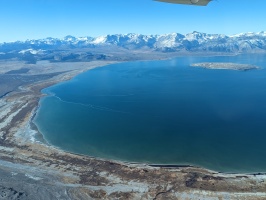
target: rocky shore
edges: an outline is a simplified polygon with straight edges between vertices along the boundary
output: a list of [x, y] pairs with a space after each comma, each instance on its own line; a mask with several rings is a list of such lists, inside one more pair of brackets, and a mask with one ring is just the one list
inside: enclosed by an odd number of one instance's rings
[[[0, 99], [0, 198], [5, 199], [126, 199], [215, 199], [266, 199], [266, 174], [225, 174], [191, 166], [166, 166], [124, 163], [118, 161], [104, 160], [65, 152], [56, 148], [34, 140], [32, 136], [35, 134], [31, 127], [31, 121], [42, 95], [41, 90], [57, 83], [68, 80], [80, 73], [87, 70], [112, 63], [104, 61], [83, 63], [71, 63], [71, 67], [63, 63], [52, 64], [46, 63], [41, 63], [40, 70], [36, 70], [38, 64], [23, 66], [16, 63], [17, 67], [13, 66], [13, 70], [24, 68], [30, 69], [22, 76], [28, 76], [22, 78], [31, 78], [36, 75], [41, 74], [46, 76], [26, 84], [21, 84], [6, 95]], [[0, 71], [4, 74], [5, 65], [0, 65]]]

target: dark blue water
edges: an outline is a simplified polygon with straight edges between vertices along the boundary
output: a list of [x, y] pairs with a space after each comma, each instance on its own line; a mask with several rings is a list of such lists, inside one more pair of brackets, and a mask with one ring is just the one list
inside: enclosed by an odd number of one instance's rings
[[[266, 172], [266, 69], [266, 55], [241, 55], [233, 57], [184, 57], [163, 61], [132, 62], [112, 65], [91, 70], [78, 76], [71, 80], [46, 89], [42, 92], [54, 95], [43, 98], [35, 122], [47, 141], [52, 144], [66, 150], [78, 153], [105, 158], [141, 162], [171, 164], [190, 164], [201, 166], [220, 171], [233, 172]], [[257, 65], [263, 69], [257, 70], [244, 71], [222, 70], [214, 70], [189, 67], [190, 64], [197, 62], [231, 62]]]

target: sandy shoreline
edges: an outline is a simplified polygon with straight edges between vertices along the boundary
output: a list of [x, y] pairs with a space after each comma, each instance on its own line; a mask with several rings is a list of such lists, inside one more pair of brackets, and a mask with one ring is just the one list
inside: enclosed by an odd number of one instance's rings
[[[224, 174], [197, 167], [189, 166], [167, 166], [140, 164], [135, 164], [110, 160], [100, 159], [66, 152], [55, 147], [32, 140], [31, 122], [38, 107], [40, 98], [43, 97], [41, 90], [57, 83], [66, 81], [83, 72], [96, 67], [112, 64], [112, 62], [102, 62], [96, 63], [76, 63], [83, 66], [78, 69], [61, 73], [48, 79], [24, 86], [18, 90], [12, 92], [0, 99], [0, 174], [5, 173], [10, 175], [6, 180], [6, 185], [11, 185], [7, 182], [11, 178], [16, 180], [16, 175], [22, 185], [13, 184], [14, 191], [22, 191], [23, 195], [25, 194], [25, 199], [38, 199], [38, 192], [34, 193], [35, 189], [29, 186], [31, 181], [37, 184], [36, 189], [43, 190], [51, 195], [47, 199], [56, 199], [55, 195], [61, 195], [64, 199], [162, 199], [170, 198], [177, 199], [197, 199], [201, 198], [208, 199], [218, 198], [223, 199], [227, 198], [236, 199], [243, 197], [250, 199], [266, 199], [266, 175], [262, 174]], [[60, 192], [55, 194], [55, 189]], [[18, 173], [13, 176], [12, 173]]]

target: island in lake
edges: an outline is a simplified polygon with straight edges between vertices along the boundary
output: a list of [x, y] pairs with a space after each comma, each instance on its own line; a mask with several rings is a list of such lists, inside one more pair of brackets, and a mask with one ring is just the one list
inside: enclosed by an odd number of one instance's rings
[[229, 63], [215, 62], [204, 62], [202, 63], [195, 63], [190, 65], [193, 67], [200, 67], [208, 69], [222, 69], [239, 70], [247, 70], [258, 69], [260, 68], [254, 65], [248, 64]]

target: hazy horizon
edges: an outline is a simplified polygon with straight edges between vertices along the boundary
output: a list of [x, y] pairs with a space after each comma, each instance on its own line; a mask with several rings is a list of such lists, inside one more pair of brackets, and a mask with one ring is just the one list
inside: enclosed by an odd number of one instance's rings
[[155, 34], [151, 34], [133, 33], [120, 33], [108, 34], [95, 36], [87, 35], [81, 35], [83, 36], [77, 35], [73, 35], [67, 34], [64, 36], [60, 37], [56, 37], [48, 36], [41, 38], [28, 38], [24, 40], [5, 41], [0, 42], [1, 43], [9, 43], [21, 41], [34, 40], [40, 40], [48, 38], [59, 39], [64, 39], [65, 37], [69, 37], [69, 36], [77, 38], [90, 37], [94, 38], [101, 37], [109, 35], [123, 35], [132, 34], [145, 35], [149, 36], [162, 35], [174, 34], [175, 33], [185, 35], [190, 34], [194, 32], [196, 32], [206, 34], [211, 34], [209, 35], [215, 34], [219, 34], [229, 36], [229, 37], [232, 36], [244, 33], [244, 34], [251, 33], [257, 33], [257, 34], [261, 32], [265, 32], [266, 34], [266, 30], [262, 30], [257, 32], [250, 32], [252, 31], [245, 32], [241, 32], [229, 35], [229, 34], [218, 33], [214, 33], [202, 32], [194, 30], [195, 31], [193, 31], [186, 33], [173, 32], [169, 33]]

